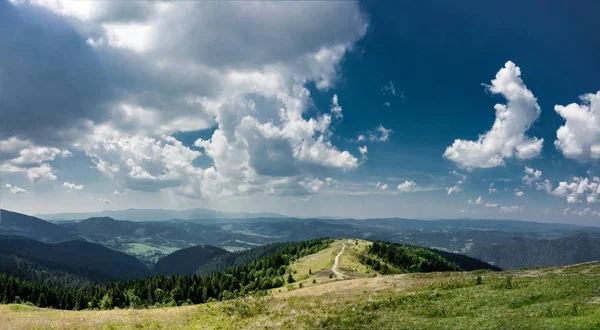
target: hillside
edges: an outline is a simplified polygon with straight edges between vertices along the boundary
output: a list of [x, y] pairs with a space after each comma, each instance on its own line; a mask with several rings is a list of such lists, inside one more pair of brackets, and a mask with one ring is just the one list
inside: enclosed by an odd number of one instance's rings
[[69, 236], [64, 229], [57, 225], [48, 222], [41, 219], [23, 214], [0, 209], [0, 235], [16, 235], [28, 237], [40, 241], [48, 242], [64, 240]]
[[512, 244], [481, 247], [472, 250], [469, 254], [479, 259], [484, 260], [505, 269], [516, 269], [528, 267], [551, 266], [557, 266], [588, 262], [600, 259], [600, 234], [579, 233], [581, 234], [550, 240], [535, 240]]
[[61, 243], [49, 244], [17, 236], [0, 236], [0, 255], [3, 261], [1, 265], [5, 273], [27, 279], [36, 280], [41, 277], [51, 280], [62, 281], [66, 278], [73, 277], [85, 282], [103, 282], [122, 279], [143, 277], [148, 275], [147, 268], [137, 259], [128, 255], [107, 248], [100, 245], [81, 241], [69, 241]]
[[153, 274], [167, 275], [178, 274], [193, 274], [203, 265], [223, 255], [230, 254], [232, 253], [220, 248], [208, 245], [199, 245], [196, 246], [176, 251], [160, 259], [153, 268]]
[[476, 328], [497, 329], [535, 329], [539, 328], [566, 329], [593, 329], [599, 327], [600, 313], [600, 294], [597, 287], [600, 262], [573, 266], [519, 271], [487, 272], [415, 273], [331, 281], [311, 286], [278, 292], [266, 297], [246, 298], [188, 306], [139, 310], [83, 311], [60, 311], [23, 305], [0, 305], [0, 323], [11, 329], [42, 328], [117, 328], [121, 329], [158, 328], [181, 329], [195, 328], [228, 329], [261, 329], [284, 328], [311, 329], [319, 328], [332, 329], [371, 329], [376, 328], [413, 329], [417, 328], [438, 329], [472, 329]]

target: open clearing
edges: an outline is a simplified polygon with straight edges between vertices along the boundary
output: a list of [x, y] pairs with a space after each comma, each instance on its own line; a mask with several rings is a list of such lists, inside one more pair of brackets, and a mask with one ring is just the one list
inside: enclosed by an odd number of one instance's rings
[[[596, 264], [588, 264], [575, 269], [561, 268], [537, 269], [533, 271], [497, 273], [449, 273], [407, 274], [337, 281], [277, 294], [270, 297], [241, 299], [190, 306], [142, 310], [86, 311], [79, 312], [50, 310], [20, 305], [0, 305], [0, 323], [3, 329], [48, 328], [142, 328], [169, 329], [177, 328], [226, 329], [305, 328], [450, 328], [488, 328], [495, 329], [516, 328], [597, 329], [600, 325], [600, 267]], [[476, 284], [476, 276], [482, 276], [482, 284]]]

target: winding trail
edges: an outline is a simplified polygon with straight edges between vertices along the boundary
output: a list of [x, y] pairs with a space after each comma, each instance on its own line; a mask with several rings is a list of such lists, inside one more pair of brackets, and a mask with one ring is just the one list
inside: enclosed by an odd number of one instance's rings
[[333, 266], [331, 269], [334, 274], [341, 280], [344, 279], [344, 275], [342, 273], [338, 272], [337, 268], [339, 260], [339, 257], [344, 253], [346, 245], [344, 243], [340, 252], [335, 258], [335, 261]]

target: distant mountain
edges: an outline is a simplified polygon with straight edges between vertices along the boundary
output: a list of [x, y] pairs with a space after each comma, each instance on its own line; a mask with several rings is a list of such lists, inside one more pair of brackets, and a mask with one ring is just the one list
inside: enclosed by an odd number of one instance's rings
[[429, 250], [451, 262], [452, 262], [459, 266], [461, 270], [468, 271], [481, 270], [486, 269], [495, 271], [499, 271], [503, 270], [500, 267], [492, 265], [488, 263], [475, 258], [471, 257], [461, 254], [455, 253], [434, 249], [429, 249]]
[[49, 271], [51, 276], [56, 276], [55, 272], [74, 274], [94, 282], [103, 282], [122, 279], [146, 277], [149, 273], [147, 267], [136, 258], [120, 252], [92, 243], [81, 241], [69, 241], [61, 243], [49, 244], [18, 236], [0, 236], [0, 255], [4, 261], [13, 260], [14, 266], [8, 272], [18, 272], [21, 266], [40, 271]]
[[526, 241], [514, 244], [485, 246], [479, 247], [472, 250], [468, 254], [479, 259], [493, 264], [504, 269], [518, 269], [526, 267], [555, 266], [560, 266], [581, 263], [591, 261], [600, 260], [600, 234], [580, 233], [578, 234], [558, 239], [544, 240], [534, 240]]
[[0, 209], [0, 235], [15, 235], [28, 237], [37, 240], [45, 242], [62, 240], [67, 239], [69, 235], [61, 227], [38, 218], [2, 209]]
[[153, 268], [153, 273], [159, 275], [186, 274], [192, 274], [196, 272], [199, 267], [222, 255], [231, 253], [223, 249], [209, 245], [200, 245], [176, 251], [160, 259]]
[[287, 217], [280, 214], [264, 212], [259, 213], [241, 212], [224, 212], [203, 208], [193, 208], [195, 209], [177, 210], [153, 209], [137, 209], [115, 210], [109, 210], [97, 212], [73, 213], [43, 214], [36, 215], [44, 220], [80, 220], [89, 218], [108, 217], [121, 220], [140, 221], [162, 221], [174, 219], [191, 220], [216, 219], [232, 219], [243, 218], [247, 219], [256, 218], [283, 218]]

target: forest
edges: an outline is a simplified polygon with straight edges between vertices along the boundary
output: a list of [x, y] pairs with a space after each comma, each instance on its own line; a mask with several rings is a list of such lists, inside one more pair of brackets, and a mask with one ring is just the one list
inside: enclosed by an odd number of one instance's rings
[[69, 310], [160, 307], [203, 303], [208, 301], [229, 299], [241, 296], [266, 294], [266, 290], [282, 286], [286, 281], [290, 283], [294, 281], [292, 274], [286, 274], [288, 265], [294, 260], [319, 251], [329, 246], [333, 239], [327, 238], [321, 238], [282, 245], [270, 254], [244, 264], [203, 276], [193, 275], [152, 276], [145, 279], [118, 281], [109, 283], [76, 287], [63, 287], [47, 283], [24, 280], [4, 274], [0, 274], [0, 303], [31, 303], [39, 307], [48, 307]]

